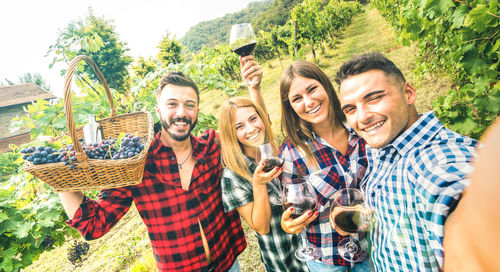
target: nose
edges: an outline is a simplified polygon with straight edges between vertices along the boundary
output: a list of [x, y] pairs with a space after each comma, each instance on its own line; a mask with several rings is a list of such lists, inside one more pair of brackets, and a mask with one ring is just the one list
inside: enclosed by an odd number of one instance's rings
[[184, 117], [186, 114], [186, 107], [185, 109], [184, 105], [179, 105], [176, 111], [176, 116], [179, 117]]
[[304, 95], [304, 103], [307, 109], [308, 108], [312, 108], [314, 106], [313, 99], [308, 95]]
[[362, 105], [358, 105], [356, 111], [357, 121], [363, 124], [367, 124], [371, 122], [372, 115], [368, 107]]

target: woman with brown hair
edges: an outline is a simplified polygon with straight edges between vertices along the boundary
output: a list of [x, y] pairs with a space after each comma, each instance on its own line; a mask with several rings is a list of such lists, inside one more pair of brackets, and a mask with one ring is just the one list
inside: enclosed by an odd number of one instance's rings
[[[307, 242], [321, 250], [322, 254], [319, 260], [306, 261], [310, 271], [346, 271], [346, 267], [351, 267], [351, 271], [373, 271], [373, 269], [367, 256], [362, 262], [354, 264], [341, 258], [337, 250], [337, 243], [344, 238], [331, 227], [329, 217], [331, 198], [336, 191], [347, 187], [358, 188], [368, 166], [364, 140], [359, 137], [345, 123], [345, 118], [333, 86], [331, 82], [322, 70], [312, 63], [305, 61], [297, 61], [288, 67], [282, 75], [280, 82], [280, 94], [282, 110], [281, 122], [286, 139], [280, 150], [280, 156], [286, 160], [281, 182], [286, 183], [297, 177], [317, 176], [322, 177], [308, 180], [315, 189], [318, 196], [318, 205], [316, 211], [308, 211], [295, 219], [291, 219], [292, 212], [290, 208], [283, 213], [281, 224], [285, 232], [298, 234], [307, 227]], [[362, 245], [367, 245], [366, 239], [359, 237]]]

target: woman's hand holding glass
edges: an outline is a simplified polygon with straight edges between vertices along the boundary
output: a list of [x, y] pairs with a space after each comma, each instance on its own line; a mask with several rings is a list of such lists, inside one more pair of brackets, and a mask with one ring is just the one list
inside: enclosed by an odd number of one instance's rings
[[241, 72], [243, 80], [250, 86], [253, 86], [260, 85], [262, 78], [263, 73], [263, 69], [255, 60], [254, 56], [253, 55], [249, 55], [244, 57], [240, 57]]
[[266, 185], [266, 184], [274, 179], [279, 177], [283, 170], [283, 167], [275, 167], [273, 168], [269, 171], [264, 171], [265, 166], [264, 159], [259, 162], [259, 163], [256, 168], [253, 175], [253, 182], [254, 186], [262, 185]]
[[305, 261], [318, 260], [322, 255], [321, 250], [312, 245], [309, 245], [307, 241], [306, 228], [319, 214], [316, 210], [317, 209], [318, 201], [315, 190], [307, 180], [303, 178], [299, 178], [283, 184], [283, 188], [282, 201], [283, 205], [286, 210], [283, 214], [281, 222], [284, 230], [289, 233], [300, 233], [302, 237], [302, 246], [295, 251], [295, 255], [298, 260]]

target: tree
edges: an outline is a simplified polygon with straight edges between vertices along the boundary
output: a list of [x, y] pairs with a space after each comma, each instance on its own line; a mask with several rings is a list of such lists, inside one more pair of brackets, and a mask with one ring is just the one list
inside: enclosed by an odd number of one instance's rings
[[134, 73], [134, 76], [138, 78], [143, 78], [149, 73], [155, 71], [158, 66], [158, 65], [155, 61], [155, 60], [150, 57], [147, 59], [143, 57], [138, 57], [140, 58], [136, 61], [136, 65], [130, 66]]
[[49, 84], [45, 81], [39, 73], [33, 73], [35, 74], [28, 73], [26, 73], [19, 77], [19, 83], [33, 83], [37, 85], [46, 90], [50, 90], [50, 88]]
[[183, 62], [182, 51], [182, 44], [175, 39], [175, 36], [171, 37], [170, 33], [168, 31], [167, 34], [163, 37], [161, 41], [157, 47], [160, 50], [157, 56], [158, 60], [162, 63], [164, 68], [171, 63], [175, 64]]
[[306, 0], [293, 8], [291, 15], [292, 17], [292, 21], [296, 21], [298, 26], [298, 34], [299, 44], [311, 44], [312, 51], [314, 59], [316, 57], [315, 46], [322, 40], [324, 39], [326, 33], [324, 27], [317, 22], [321, 22], [319, 12], [321, 9], [321, 3], [317, 0]]
[[[103, 17], [96, 17], [90, 7], [89, 13], [85, 19], [72, 22], [60, 33], [56, 42], [50, 46], [47, 55], [51, 54], [55, 55], [52, 62], [51, 67], [56, 63], [61, 62], [69, 63], [72, 59], [78, 55], [86, 55], [95, 61], [108, 83], [110, 87], [115, 89], [121, 93], [126, 93], [129, 87], [129, 74], [126, 67], [134, 60], [125, 53], [129, 50], [126, 43], [119, 40], [118, 34], [115, 31], [114, 25]], [[85, 71], [91, 80], [96, 81], [99, 80], [90, 66], [79, 66], [79, 71]], [[79, 79], [84, 80], [79, 73]]]

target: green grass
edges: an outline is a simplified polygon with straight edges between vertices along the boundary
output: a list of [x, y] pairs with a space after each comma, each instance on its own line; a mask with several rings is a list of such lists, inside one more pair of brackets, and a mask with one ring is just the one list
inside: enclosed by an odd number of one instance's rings
[[[374, 51], [381, 52], [391, 59], [401, 69], [407, 80], [413, 84], [417, 91], [417, 109], [421, 112], [430, 110], [434, 100], [450, 88], [449, 78], [438, 71], [419, 78], [415, 77], [412, 72], [415, 68], [416, 48], [412, 47], [405, 47], [398, 43], [395, 34], [375, 9], [368, 7], [366, 12], [356, 16], [352, 24], [339, 34], [339, 38], [330, 44], [325, 44], [325, 55], [314, 60], [332, 80], [341, 63], [357, 54]], [[45, 272], [56, 271], [86, 272], [105, 271], [128, 271], [133, 272], [152, 271], [156, 270], [146, 229], [137, 211], [134, 207], [110, 232], [100, 239], [90, 242], [90, 253], [83, 265], [76, 267], [70, 264], [66, 257], [66, 252], [69, 242], [62, 246], [41, 255], [39, 260], [23, 271], [41, 271]], [[279, 139], [283, 138], [280, 131], [279, 79], [284, 68], [293, 62], [290, 58], [280, 60], [276, 59], [262, 64], [264, 68], [264, 76], [262, 84], [262, 92], [273, 124], [273, 128]], [[265, 271], [260, 259], [260, 254], [254, 233], [244, 221], [243, 224], [248, 243], [248, 247], [239, 258], [243, 272], [258, 272]], [[219, 116], [219, 108], [228, 97], [223, 92], [216, 90], [202, 92], [200, 101], [201, 111]], [[307, 53], [304, 58], [312, 62], [312, 54]], [[242, 89], [239, 95], [248, 95], [247, 91]]]

